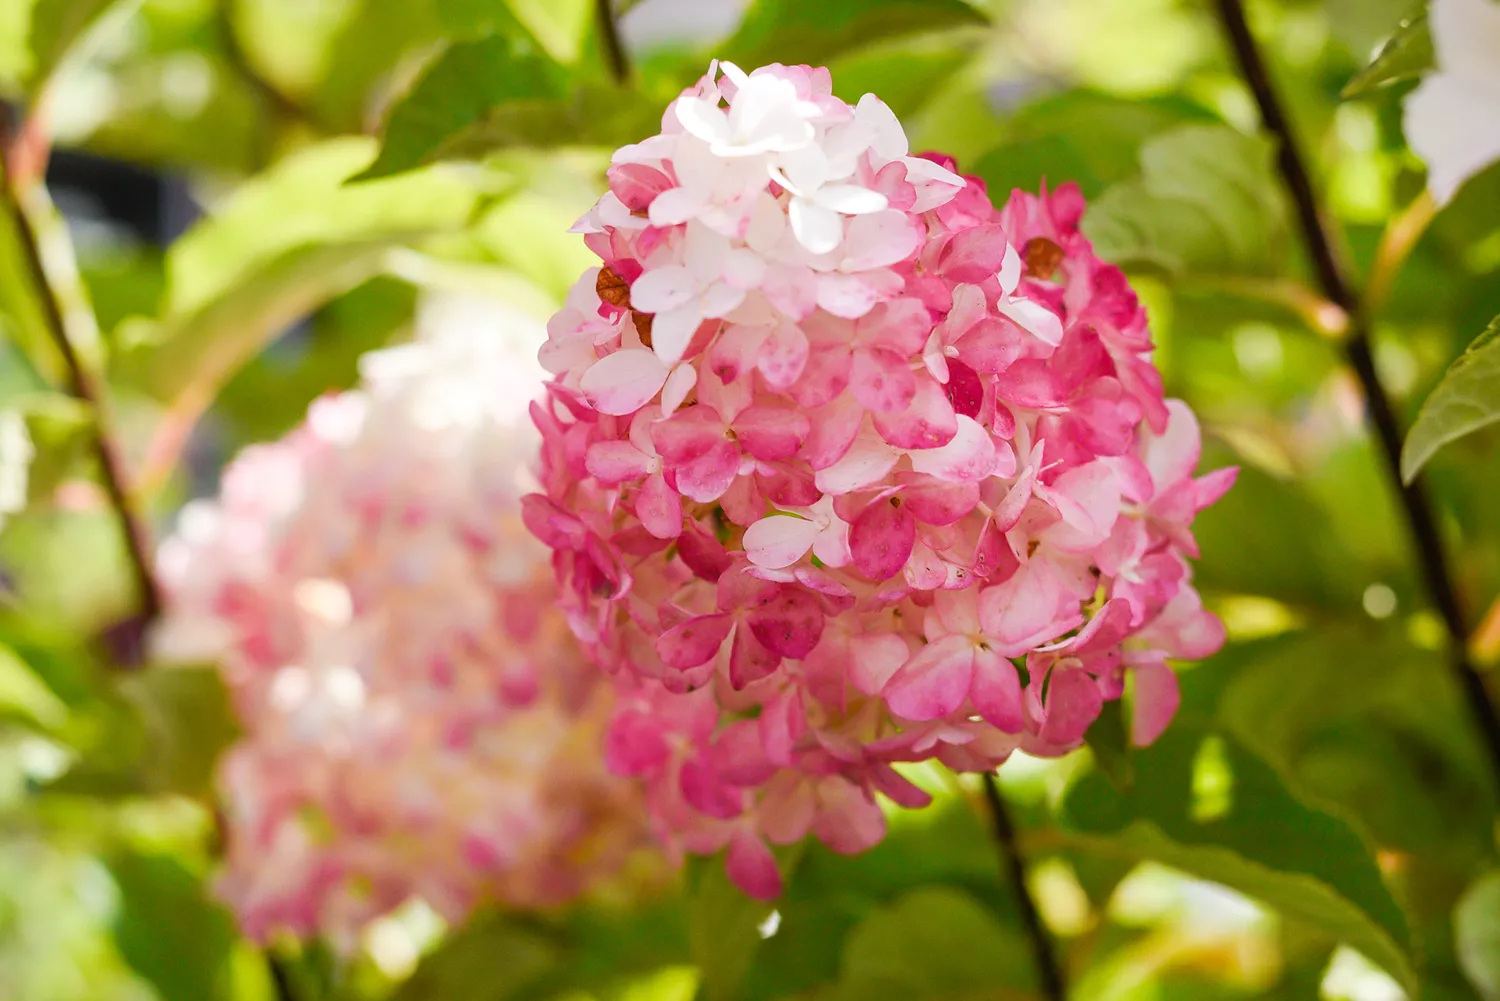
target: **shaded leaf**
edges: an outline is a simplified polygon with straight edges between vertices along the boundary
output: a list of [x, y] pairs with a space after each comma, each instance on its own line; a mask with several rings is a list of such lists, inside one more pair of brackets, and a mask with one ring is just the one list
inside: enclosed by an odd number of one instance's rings
[[843, 952], [840, 982], [831, 996], [842, 1001], [875, 1001], [895, 997], [933, 998], [971, 995], [1000, 999], [1030, 996], [1018, 988], [1032, 987], [1031, 966], [1025, 940], [1013, 929], [1001, 925], [977, 900], [957, 889], [932, 886], [916, 890], [867, 916], [848, 936]]
[[442, 159], [470, 155], [477, 149], [501, 144], [490, 137], [525, 136], [553, 128], [557, 105], [568, 94], [566, 73], [514, 19], [506, 30], [451, 45], [431, 64], [409, 92], [393, 107], [385, 127], [380, 155], [370, 167], [353, 179], [362, 181], [387, 176]]
[[1381, 48], [1370, 65], [1353, 77], [1341, 92], [1340, 97], [1346, 99], [1362, 96], [1390, 84], [1419, 76], [1435, 67], [1435, 54], [1427, 12], [1423, 10], [1401, 22], [1395, 33]]
[[208, 794], [219, 755], [240, 732], [221, 675], [215, 667], [175, 667], [140, 672], [122, 681], [124, 696], [138, 708], [151, 742], [145, 766], [145, 786], [152, 791], [169, 791], [190, 795]]
[[1135, 777], [1123, 709], [1120, 699], [1105, 703], [1098, 717], [1085, 735], [1085, 741], [1093, 753], [1095, 764], [1118, 789], [1126, 791]]
[[1500, 1000], [1500, 869], [1485, 874], [1466, 891], [1454, 913], [1456, 947], [1460, 963], [1468, 978], [1486, 1001]]
[[518, 21], [559, 63], [573, 63], [579, 58], [583, 38], [589, 25], [594, 6], [592, 0], [445, 0], [438, 7], [445, 29], [455, 38], [472, 39], [499, 32], [515, 31]]
[[799, 0], [757, 0], [748, 7], [735, 34], [718, 47], [718, 51], [747, 70], [768, 63], [825, 65], [842, 51], [890, 38], [960, 25], [986, 23], [986, 17], [975, 7], [961, 0], [821, 0], [815, 4]]
[[490, 913], [472, 921], [451, 934], [437, 951], [424, 958], [413, 973], [392, 996], [392, 1001], [500, 1001], [517, 996], [558, 968], [564, 953], [563, 945], [545, 928], [530, 926], [514, 916]]
[[702, 975], [702, 989], [708, 1001], [734, 1001], [741, 996], [745, 979], [755, 961], [763, 940], [759, 929], [775, 909], [772, 904], [751, 898], [729, 880], [720, 858], [702, 860], [697, 866], [698, 873], [687, 903], [690, 952]]
[[142, 977], [152, 985], [164, 1001], [208, 1001], [226, 996], [226, 966], [235, 937], [233, 922], [228, 913], [207, 899], [201, 882], [172, 857], [163, 855], [123, 854], [111, 859], [108, 866], [121, 895], [114, 927], [115, 941], [122, 957]]
[[1091, 772], [1070, 789], [1062, 806], [1065, 825], [1085, 835], [1097, 850], [1158, 862], [1240, 891], [1334, 935], [1377, 962], [1410, 989], [1414, 987], [1409, 929], [1364, 841], [1346, 821], [1303, 804], [1273, 769], [1234, 738], [1183, 720], [1150, 747], [1136, 751], [1137, 779], [1128, 794], [1118, 793], [1100, 772]]
[[31, 79], [33, 83], [47, 77], [80, 41], [114, 8], [114, 21], [124, 20], [140, 4], [140, 0], [34, 0], [31, 11], [29, 46], [31, 54]]
[[28, 664], [13, 650], [7, 646], [0, 646], [0, 717], [11, 716], [25, 720], [43, 729], [50, 730], [61, 726], [67, 718], [67, 706], [32, 670]]
[[1269, 141], [1222, 126], [1187, 126], [1157, 135], [1146, 142], [1140, 149], [1141, 177], [1113, 186], [1089, 208], [1082, 226], [1103, 257], [1119, 264], [1149, 265], [1175, 275], [1263, 273], [1274, 271], [1285, 242], [1284, 204], [1270, 168], [1272, 151]]
[[1500, 421], [1500, 317], [1496, 317], [1489, 326], [1450, 367], [1439, 384], [1428, 397], [1406, 439], [1401, 456], [1402, 479], [1409, 484], [1430, 458], [1443, 446], [1457, 439]]

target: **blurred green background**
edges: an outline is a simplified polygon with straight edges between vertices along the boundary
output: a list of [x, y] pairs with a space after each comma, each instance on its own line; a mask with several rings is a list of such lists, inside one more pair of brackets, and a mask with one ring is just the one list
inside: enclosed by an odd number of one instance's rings
[[[610, 74], [592, 0], [0, 0], [0, 92], [9, 102], [8, 202], [0, 226], [0, 408], [15, 433], [0, 434], [0, 479], [25, 478], [0, 537], [0, 1000], [256, 1001], [276, 995], [264, 961], [205, 889], [213, 871], [212, 762], [234, 731], [213, 671], [140, 669], [133, 580], [90, 444], [92, 415], [71, 396], [14, 215], [24, 201], [79, 350], [109, 384], [113, 423], [153, 530], [163, 534], [183, 500], [214, 491], [220, 467], [242, 445], [286, 433], [317, 394], [352, 385], [360, 353], [410, 336], [419, 300], [439, 289], [491, 295], [545, 318], [592, 256], [566, 228], [599, 196], [610, 149], [656, 131], [663, 106], [719, 58], [829, 65], [840, 97], [875, 91], [900, 114], [915, 149], [948, 151], [1001, 200], [1010, 189], [1075, 179], [1093, 203], [1085, 225], [1105, 257], [1126, 265], [1149, 308], [1168, 392], [1190, 401], [1206, 427], [1206, 466], [1241, 465], [1239, 485], [1198, 520], [1198, 584], [1231, 633], [1224, 652], [1184, 673], [1183, 716], [1156, 747], [1129, 753], [1106, 717], [1084, 751], [1057, 762], [1014, 760], [1001, 777], [1018, 808], [1043, 916], [1059, 938], [1076, 1001], [1500, 998], [1500, 876], [1495, 868], [1496, 787], [1443, 661], [1443, 627], [1426, 606], [1385, 471], [1363, 428], [1359, 389], [1326, 330], [1258, 119], [1207, 3], [1177, 0], [616, 0], [632, 77], [622, 86]], [[933, 809], [896, 816], [888, 842], [852, 860], [807, 847], [775, 912], [737, 897], [712, 864], [690, 868], [673, 896], [540, 917], [488, 915], [449, 930], [418, 904], [371, 928], [361, 955], [342, 963], [318, 946], [281, 949], [296, 999], [520, 999], [1022, 999], [1039, 997], [1015, 903], [1001, 879], [974, 787], [933, 771], [917, 777], [939, 796]], [[1371, 303], [1378, 369], [1408, 421], [1452, 360], [1500, 313], [1500, 169], [1479, 176], [1428, 225], [1421, 167], [1400, 134], [1402, 80], [1343, 101], [1339, 94], [1413, 7], [1410, 0], [1277, 0], [1250, 4], [1251, 19]], [[1442, 449], [1428, 473], [1484, 666], [1500, 658], [1500, 438], [1491, 429]], [[35, 181], [49, 145], [51, 204]]]

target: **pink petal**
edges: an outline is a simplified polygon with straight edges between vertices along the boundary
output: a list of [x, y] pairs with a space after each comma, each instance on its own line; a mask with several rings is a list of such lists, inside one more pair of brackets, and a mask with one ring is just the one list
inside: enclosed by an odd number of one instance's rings
[[1046, 717], [1038, 735], [1048, 743], [1061, 746], [1071, 745], [1081, 740], [1102, 709], [1103, 701], [1097, 684], [1091, 676], [1081, 670], [1060, 670], [1052, 673], [1045, 698]]
[[957, 433], [949, 443], [936, 449], [914, 450], [908, 454], [914, 470], [947, 481], [957, 483], [976, 483], [990, 475], [995, 465], [995, 448], [989, 433], [970, 417], [957, 415]]
[[734, 442], [721, 440], [710, 452], [674, 470], [678, 490], [683, 496], [700, 503], [708, 503], [719, 499], [729, 488], [737, 476], [740, 464], [740, 453]]
[[806, 335], [795, 325], [784, 323], [773, 328], [760, 350], [757, 362], [757, 366], [768, 385], [774, 390], [786, 391], [803, 375], [809, 356], [809, 345]]
[[678, 364], [671, 371], [662, 390], [662, 412], [664, 417], [669, 417], [679, 408], [696, 384], [698, 376], [697, 369], [690, 365]]
[[756, 639], [769, 650], [782, 657], [797, 659], [805, 658], [818, 644], [824, 625], [824, 615], [817, 599], [805, 591], [792, 587], [783, 587], [771, 598], [749, 613], [747, 620]]
[[800, 687], [788, 686], [763, 705], [757, 723], [761, 740], [767, 759], [777, 766], [790, 767], [793, 762], [794, 745], [807, 729], [806, 711], [803, 706]]
[[1201, 450], [1201, 434], [1198, 422], [1190, 407], [1181, 400], [1174, 399], [1166, 401], [1169, 417], [1165, 431], [1159, 435], [1147, 430], [1142, 433], [1142, 458], [1152, 478], [1157, 494], [1162, 493], [1177, 483], [1191, 476], [1198, 462]]
[[635, 776], [649, 773], [666, 762], [671, 752], [659, 719], [653, 714], [628, 710], [619, 712], [611, 721], [606, 735], [605, 752], [607, 766], [612, 773], [623, 776]]
[[874, 413], [873, 419], [876, 430], [891, 445], [904, 449], [933, 449], [947, 444], [958, 433], [957, 417], [941, 386], [924, 373], [917, 381], [917, 391], [908, 409], [895, 413]]
[[658, 471], [648, 478], [635, 498], [635, 511], [642, 524], [651, 535], [659, 539], [674, 539], [682, 532], [683, 514], [681, 496], [667, 485], [662, 474]]
[[590, 445], [585, 457], [585, 465], [589, 473], [606, 486], [613, 486], [623, 482], [642, 478], [650, 474], [653, 458], [643, 453], [628, 441], [601, 441]]
[[938, 255], [937, 270], [946, 278], [955, 282], [979, 284], [997, 275], [1003, 262], [1008, 245], [1004, 231], [997, 223], [968, 228], [953, 235]]
[[704, 755], [688, 759], [683, 765], [679, 777], [679, 788], [683, 797], [691, 807], [709, 816], [724, 820], [736, 818], [743, 810], [744, 793], [726, 782], [717, 774]]
[[715, 737], [710, 752], [714, 772], [725, 782], [735, 786], [750, 787], [762, 784], [774, 775], [778, 767], [768, 756], [761, 738], [761, 730], [756, 720], [744, 719], [727, 724]]
[[849, 855], [860, 853], [879, 843], [886, 834], [886, 821], [884, 813], [868, 792], [846, 779], [833, 778], [820, 784], [819, 789], [820, 808], [813, 821], [812, 833], [833, 852]]
[[1024, 716], [1022, 706], [1022, 688], [1017, 670], [1011, 662], [994, 651], [986, 648], [974, 650], [973, 677], [969, 694], [974, 708], [987, 722], [1006, 733], [1020, 733], [1024, 727]]
[[911, 656], [906, 642], [893, 633], [855, 636], [850, 640], [847, 668], [850, 681], [857, 689], [867, 695], [878, 695], [889, 680]]
[[1239, 471], [1238, 467], [1226, 467], [1207, 474], [1194, 481], [1195, 493], [1194, 503], [1196, 508], [1201, 509], [1211, 505], [1218, 501], [1236, 482]]
[[728, 325], [719, 335], [707, 353], [706, 360], [708, 367], [725, 383], [733, 382], [754, 366], [770, 330], [763, 326], [736, 325]]
[[916, 533], [916, 521], [909, 510], [896, 496], [872, 501], [851, 525], [849, 542], [853, 565], [862, 575], [873, 581], [886, 581], [900, 574], [912, 552]]
[[871, 768], [869, 778], [874, 788], [899, 805], [911, 809], [921, 809], [931, 804], [932, 796], [902, 776], [888, 765], [876, 765]]
[[1006, 648], [1024, 647], [1051, 639], [1064, 630], [1059, 628], [1059, 604], [1066, 597], [1056, 585], [1050, 573], [1033, 563], [1022, 567], [1007, 580], [995, 586], [984, 589], [979, 595], [979, 611], [985, 634]]
[[798, 452], [810, 432], [810, 422], [803, 413], [786, 407], [755, 405], [741, 412], [734, 420], [733, 428], [743, 449], [756, 458], [767, 461], [790, 458]]
[[739, 690], [774, 673], [780, 663], [781, 658], [765, 647], [749, 629], [736, 629], [731, 646], [729, 678], [732, 688]]
[[975, 648], [973, 640], [964, 635], [952, 635], [926, 645], [913, 656], [892, 676], [883, 689], [882, 695], [892, 712], [903, 718], [916, 721], [926, 721], [945, 717], [956, 711], [968, 697], [973, 677]]
[[928, 525], [943, 526], [952, 524], [976, 509], [981, 494], [976, 483], [949, 483], [924, 477], [916, 477], [902, 487], [901, 496], [916, 520]]
[[733, 559], [719, 542], [691, 520], [677, 540], [678, 554], [684, 564], [698, 577], [706, 581], [715, 582], [733, 565]]
[[859, 340], [865, 347], [882, 349], [905, 360], [923, 350], [932, 331], [931, 314], [921, 302], [913, 298], [903, 297], [882, 304], [857, 325]]
[[583, 373], [579, 386], [592, 407], [602, 413], [618, 416], [631, 415], [651, 400], [661, 388], [668, 375], [668, 369], [651, 349], [630, 348], [616, 352], [601, 359]]
[[1060, 318], [1044, 305], [1033, 300], [1018, 298], [1009, 299], [1002, 297], [997, 303], [997, 311], [1008, 318], [1046, 344], [1056, 347], [1062, 342], [1064, 332]]
[[1022, 359], [1000, 372], [996, 378], [997, 393], [1006, 402], [1019, 407], [1042, 409], [1059, 407], [1066, 404], [1068, 391], [1062, 379], [1042, 361], [1035, 359]]
[[650, 425], [650, 437], [658, 453], [670, 464], [680, 464], [692, 461], [707, 454], [725, 440], [725, 423], [712, 407], [700, 404], [679, 411], [668, 419]]
[[1139, 747], [1148, 746], [1158, 738], [1174, 717], [1180, 704], [1180, 691], [1177, 677], [1164, 660], [1151, 660], [1136, 666], [1133, 671], [1134, 683], [1131, 728], [1132, 743]]
[[694, 617], [665, 632], [656, 641], [657, 653], [668, 666], [682, 670], [705, 664], [716, 655], [733, 625], [733, 618], [724, 612], [710, 615]]
[[1002, 372], [1009, 368], [1021, 355], [1026, 335], [1014, 322], [1004, 318], [987, 317], [973, 326], [959, 338], [955, 345], [960, 357], [978, 372], [992, 374]]
[[841, 396], [833, 401], [808, 413], [809, 431], [799, 456], [815, 471], [827, 468], [844, 456], [858, 433], [864, 411], [852, 396]]
[[798, 562], [812, 546], [820, 530], [815, 522], [788, 515], [773, 515], [761, 519], [747, 529], [743, 538], [743, 546], [751, 562], [758, 566], [773, 569], [780, 569]]
[[854, 352], [849, 381], [850, 391], [860, 403], [871, 411], [892, 412], [903, 410], [910, 406], [917, 390], [917, 380], [906, 359], [881, 350], [860, 349]]

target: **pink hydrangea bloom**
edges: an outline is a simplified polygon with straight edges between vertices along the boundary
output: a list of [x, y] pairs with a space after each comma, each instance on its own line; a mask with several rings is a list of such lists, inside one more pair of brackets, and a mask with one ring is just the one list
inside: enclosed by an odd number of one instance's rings
[[645, 778], [654, 823], [671, 842], [694, 853], [725, 850], [730, 875], [752, 895], [774, 897], [781, 882], [769, 848], [813, 834], [837, 852], [858, 852], [880, 841], [886, 825], [877, 795], [913, 808], [928, 799], [893, 766], [934, 758], [957, 770], [993, 770], [1015, 750], [1057, 756], [1078, 746], [1104, 703], [1133, 688], [1132, 735], [1151, 742], [1176, 712], [1178, 689], [1168, 660], [1212, 654], [1224, 633], [1190, 586], [1191, 520], [1233, 484], [1233, 469], [1194, 479], [1201, 434], [1190, 409], [1163, 397], [1144, 311], [1120, 270], [1100, 260], [1078, 228], [1085, 203], [1073, 184], [992, 205], [982, 184], [939, 155], [912, 156], [895, 115], [872, 94], [851, 106], [832, 96], [828, 70], [772, 65], [749, 73], [720, 63], [666, 111], [662, 134], [615, 153], [608, 192], [577, 226], [603, 265], [585, 274], [552, 326], [541, 359], [555, 377], [533, 416], [543, 435], [543, 491], [524, 501], [528, 525], [551, 548], [572, 630], [625, 691], [609, 740], [613, 767]]
[[441, 299], [436, 338], [365, 356], [361, 389], [317, 400], [303, 425], [279, 442], [249, 447], [225, 472], [221, 496], [187, 506], [158, 563], [170, 593], [169, 613], [155, 639], [164, 657], [215, 658], [221, 665], [244, 731], [219, 768], [228, 850], [218, 887], [250, 936], [322, 934], [347, 949], [367, 922], [416, 896], [455, 922], [482, 899], [524, 909], [560, 904], [610, 878], [649, 837], [635, 785], [607, 772], [601, 750], [613, 703], [612, 686], [584, 657], [551, 600], [555, 589], [545, 552], [521, 523], [520, 497], [532, 488], [536, 438], [524, 412], [541, 383], [532, 355], [542, 337], [539, 325], [517, 318], [496, 330], [472, 329], [476, 309], [496, 316], [495, 304]]

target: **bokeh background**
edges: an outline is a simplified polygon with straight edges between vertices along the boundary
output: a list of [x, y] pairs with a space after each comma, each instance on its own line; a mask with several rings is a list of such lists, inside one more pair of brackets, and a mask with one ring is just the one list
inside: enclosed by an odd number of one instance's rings
[[[1464, 896], [1494, 863], [1496, 789], [1442, 658], [1443, 627], [1425, 603], [1387, 477], [1364, 429], [1360, 391], [1325, 326], [1249, 94], [1237, 75], [1209, 5], [1186, 0], [623, 0], [615, 8], [633, 71], [628, 87], [610, 81], [591, 0], [0, 0], [0, 91], [8, 100], [13, 175], [52, 146], [45, 173], [57, 216], [41, 238], [76, 255], [81, 328], [107, 371], [115, 422], [153, 531], [162, 535], [185, 500], [214, 492], [222, 465], [241, 447], [291, 430], [317, 395], [352, 385], [361, 353], [409, 338], [423, 303], [457, 297], [471, 306], [445, 315], [486, 337], [486, 300], [545, 319], [592, 257], [568, 228], [601, 192], [610, 148], [655, 132], [662, 107], [717, 57], [830, 65], [841, 97], [875, 91], [902, 117], [915, 150], [945, 150], [996, 194], [1074, 179], [1093, 203], [1085, 226], [1105, 257], [1126, 265], [1150, 312], [1168, 393], [1189, 400], [1205, 425], [1207, 466], [1240, 465], [1239, 485], [1198, 520], [1200, 590], [1230, 629], [1225, 651], [1185, 673], [1183, 718], [1156, 747], [1126, 756], [1108, 733], [1061, 762], [1015, 760], [1004, 769], [1045, 920], [1062, 941], [1076, 1001], [1481, 999], [1500, 996], [1500, 888]], [[0, 407], [27, 432], [0, 434], [0, 476], [13, 487], [0, 543], [0, 996], [4, 1001], [258, 1001], [276, 996], [265, 962], [207, 890], [213, 871], [212, 760], [234, 729], [212, 669], [142, 669], [132, 575], [88, 445], [89, 416], [65, 391], [9, 227], [0, 237]], [[1026, 944], [971, 786], [935, 772], [918, 776], [939, 798], [930, 810], [895, 817], [889, 841], [858, 859], [807, 848], [772, 918], [694, 868], [673, 891], [540, 918], [489, 914], [451, 930], [418, 902], [373, 927], [348, 963], [315, 945], [283, 950], [298, 1000], [437, 999], [1019, 999], [1037, 997]], [[1378, 369], [1408, 421], [1449, 363], [1500, 311], [1500, 171], [1487, 171], [1429, 220], [1422, 167], [1401, 136], [1402, 81], [1344, 100], [1339, 94], [1411, 9], [1410, 0], [1264, 0], [1249, 12], [1371, 304]], [[380, 164], [405, 171], [357, 185], [342, 182], [375, 163], [386, 119], [444, 45], [494, 29], [496, 7], [513, 16], [568, 74], [570, 97], [543, 116], [499, 117], [445, 149], [398, 116]], [[1456, 442], [1432, 460], [1430, 478], [1483, 665], [1500, 659], [1500, 440], [1493, 431]], [[443, 107], [500, 100], [492, 78], [457, 80]]]

